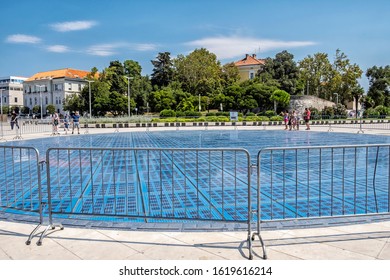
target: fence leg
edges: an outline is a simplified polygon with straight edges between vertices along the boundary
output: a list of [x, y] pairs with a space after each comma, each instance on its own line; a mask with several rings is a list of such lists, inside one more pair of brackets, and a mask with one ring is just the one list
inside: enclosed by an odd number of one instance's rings
[[41, 226], [41, 222], [40, 224], [38, 224], [35, 228], [30, 234], [27, 241], [25, 243], [26, 245], [30, 245], [31, 243], [31, 241], [33, 237], [38, 230]]
[[329, 120], [329, 127], [328, 132], [334, 131], [333, 130], [331, 126], [331, 120]]
[[[260, 230], [260, 226], [261, 222], [260, 219], [260, 215], [258, 215], [257, 228], [257, 232], [254, 232], [251, 237], [247, 237], [251, 239], [251, 241], [254, 241], [256, 236], [258, 237], [262, 248], [263, 254], [263, 259], [267, 259], [266, 247], [264, 242], [261, 236]], [[250, 259], [253, 259], [252, 253], [251, 251], [250, 253]], [[251, 243], [248, 239], [248, 241], [251, 246]], [[250, 247], [250, 252], [251, 250], [251, 248]]]

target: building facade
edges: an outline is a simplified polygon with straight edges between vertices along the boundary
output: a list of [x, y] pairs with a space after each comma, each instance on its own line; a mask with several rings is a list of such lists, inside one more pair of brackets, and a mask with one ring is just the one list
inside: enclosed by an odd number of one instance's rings
[[3, 107], [8, 107], [9, 109], [13, 109], [18, 108], [15, 110], [20, 110], [23, 105], [23, 82], [28, 78], [17, 76], [7, 76], [5, 77], [0, 77], [0, 93], [1, 103]]
[[80, 94], [84, 86], [89, 83], [86, 81], [87, 75], [91, 73], [88, 71], [66, 68], [57, 70], [36, 73], [24, 82], [24, 105], [30, 109], [30, 113], [32, 113], [35, 106], [43, 107], [42, 108], [43, 115], [47, 114], [47, 105], [54, 105], [56, 113], [64, 114], [63, 104], [64, 105], [66, 96], [74, 94]]
[[240, 79], [240, 81], [243, 81], [255, 78], [257, 72], [262, 68], [265, 63], [265, 59], [257, 59], [256, 54], [251, 54], [253, 55], [246, 54], [245, 58], [242, 59], [238, 61], [234, 62], [239, 71]]

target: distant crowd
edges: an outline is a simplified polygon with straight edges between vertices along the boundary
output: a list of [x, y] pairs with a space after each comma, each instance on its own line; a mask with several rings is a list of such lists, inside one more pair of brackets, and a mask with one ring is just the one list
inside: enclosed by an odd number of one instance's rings
[[[289, 112], [287, 110], [283, 112], [283, 117], [285, 126], [285, 130], [299, 130], [300, 117], [295, 110], [293, 110]], [[310, 130], [310, 122], [311, 113], [309, 109], [305, 108], [303, 115], [303, 118], [305, 122], [306, 128], [306, 130]]]

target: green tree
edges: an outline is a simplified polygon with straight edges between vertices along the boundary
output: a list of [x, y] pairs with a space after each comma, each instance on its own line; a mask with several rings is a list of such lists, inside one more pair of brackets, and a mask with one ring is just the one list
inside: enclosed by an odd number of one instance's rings
[[302, 85], [304, 85], [304, 91], [303, 89], [305, 95], [311, 95], [330, 100], [332, 92], [328, 90], [329, 85], [331, 80], [334, 75], [333, 73], [332, 66], [328, 58], [328, 55], [324, 53], [317, 53], [313, 56], [309, 55], [298, 63], [298, 67], [300, 70], [300, 77]]
[[266, 63], [260, 71], [258, 75], [262, 76], [262, 80], [274, 79], [279, 84], [279, 88], [293, 95], [300, 91], [297, 87], [299, 78], [299, 70], [296, 62], [292, 59], [295, 57], [286, 50], [276, 54], [275, 59], [269, 58], [266, 59]]
[[[76, 94], [66, 95], [63, 107], [63, 110], [72, 112], [79, 111], [83, 112], [82, 111], [84, 107], [84, 99], [78, 94]], [[36, 106], [34, 106], [33, 111], [35, 107]]]
[[363, 100], [362, 98], [364, 95], [364, 89], [359, 85], [357, 85], [351, 89], [351, 94], [355, 103], [355, 113], [356, 111], [355, 117], [358, 118], [358, 113], [357, 115], [358, 109], [358, 105], [360, 102], [361, 104]]
[[222, 91], [221, 76], [221, 68], [220, 63], [217, 59], [216, 55], [203, 48], [194, 51], [187, 56], [179, 55], [174, 61], [174, 65], [176, 69], [176, 78], [182, 85], [183, 90], [192, 94], [213, 97]]
[[155, 60], [150, 61], [154, 65], [153, 72], [151, 75], [151, 82], [152, 86], [156, 86], [159, 88], [169, 85], [173, 79], [174, 72], [173, 63], [170, 56], [170, 52], [166, 52], [162, 53], [159, 53]]
[[[94, 82], [90, 83], [91, 89], [91, 102], [92, 116], [103, 116], [109, 111], [110, 97], [110, 90], [109, 92], [110, 87], [109, 83], [101, 80], [102, 79], [95, 79]], [[83, 100], [84, 108], [81, 110], [89, 112], [89, 87], [85, 86], [81, 93], [81, 97]]]
[[[3, 105], [2, 108], [3, 115], [4, 114], [8, 114], [10, 111], [9, 106], [7, 106]], [[39, 110], [38, 108], [37, 113]]]
[[105, 72], [103, 76], [104, 77], [104, 81], [108, 82], [110, 86], [110, 92], [114, 92], [115, 91], [121, 94], [126, 94], [127, 92], [127, 85], [125, 75], [125, 69], [121, 62], [117, 61], [111, 61], [109, 67], [105, 69]]
[[290, 101], [290, 94], [283, 90], [275, 90], [270, 97], [270, 101], [274, 102], [274, 110], [276, 114], [278, 105], [280, 105], [284, 108], [288, 106]]
[[352, 64], [345, 54], [338, 49], [336, 51], [335, 60], [333, 64], [333, 75], [328, 88], [331, 93], [337, 92], [339, 95], [339, 102], [344, 105], [346, 101], [352, 101], [356, 96], [359, 86], [358, 80], [361, 76], [363, 72], [357, 64]]
[[56, 111], [56, 109], [54, 105], [53, 104], [49, 104], [46, 108], [46, 110], [47, 110], [49, 114], [54, 114]]
[[139, 63], [133, 60], [125, 60], [123, 64], [124, 70], [124, 75], [129, 76], [127, 77], [140, 78], [141, 76], [142, 68]]
[[371, 98], [375, 106], [383, 105], [389, 108], [390, 104], [390, 65], [383, 67], [374, 66], [366, 70], [366, 75], [369, 80], [369, 87], [368, 91], [367, 96]]
[[232, 85], [238, 82], [240, 79], [239, 71], [237, 67], [234, 63], [228, 63], [224, 65], [223, 64], [221, 76], [223, 83], [223, 85], [224, 87]]
[[149, 104], [153, 112], [159, 112], [165, 109], [170, 109], [174, 110], [176, 107], [176, 102], [174, 96], [173, 89], [169, 87], [165, 87], [161, 89], [154, 91], [151, 92], [149, 100]]
[[244, 91], [243, 98], [246, 98], [246, 96], [249, 96], [255, 100], [256, 100], [259, 109], [262, 111], [273, 109], [273, 102], [270, 101], [270, 98], [273, 92], [277, 89], [275, 86], [271, 86], [260, 82], [254, 81], [250, 80], [252, 81], [246, 81], [241, 84], [241, 87], [242, 85]]
[[122, 94], [119, 93], [115, 91], [111, 92], [110, 91], [109, 104], [109, 111], [112, 115], [116, 116], [121, 115], [125, 115], [123, 114], [127, 113], [128, 107], [128, 98]]

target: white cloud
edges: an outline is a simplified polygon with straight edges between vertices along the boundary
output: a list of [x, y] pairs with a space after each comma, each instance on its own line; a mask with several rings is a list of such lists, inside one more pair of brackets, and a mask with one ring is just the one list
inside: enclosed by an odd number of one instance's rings
[[41, 40], [39, 37], [27, 35], [21, 34], [15, 34], [7, 37], [6, 42], [11, 43], [22, 43], [33, 44], [37, 44], [41, 42]]
[[138, 44], [134, 43], [119, 42], [115, 43], [99, 44], [91, 46], [87, 49], [87, 53], [91, 55], [102, 56], [109, 56], [131, 49], [129, 50], [142, 51], [147, 51], [156, 50], [157, 46], [154, 44], [142, 43]]
[[134, 47], [135, 50], [140, 51], [149, 51], [156, 50], [157, 46], [154, 44], [135, 44]]
[[84, 30], [89, 29], [98, 24], [94, 21], [70, 21], [68, 22], [55, 23], [50, 25], [53, 30], [60, 32], [66, 32], [73, 31]]
[[109, 56], [115, 54], [115, 49], [117, 46], [117, 44], [101, 44], [99, 45], [94, 45], [88, 48], [87, 51], [88, 54], [98, 56]]
[[70, 51], [68, 47], [64, 45], [51, 45], [53, 46], [49, 46], [46, 48], [49, 52], [62, 53], [68, 52]]
[[285, 49], [315, 45], [315, 42], [307, 41], [286, 41], [272, 40], [243, 37], [234, 36], [228, 37], [221, 36], [221, 37], [210, 38], [206, 38], [185, 43], [185, 45], [197, 48], [205, 48], [211, 52], [217, 55], [218, 59], [231, 59], [238, 56], [248, 53], [252, 53], [260, 48], [261, 51], [266, 51], [278, 49]]

